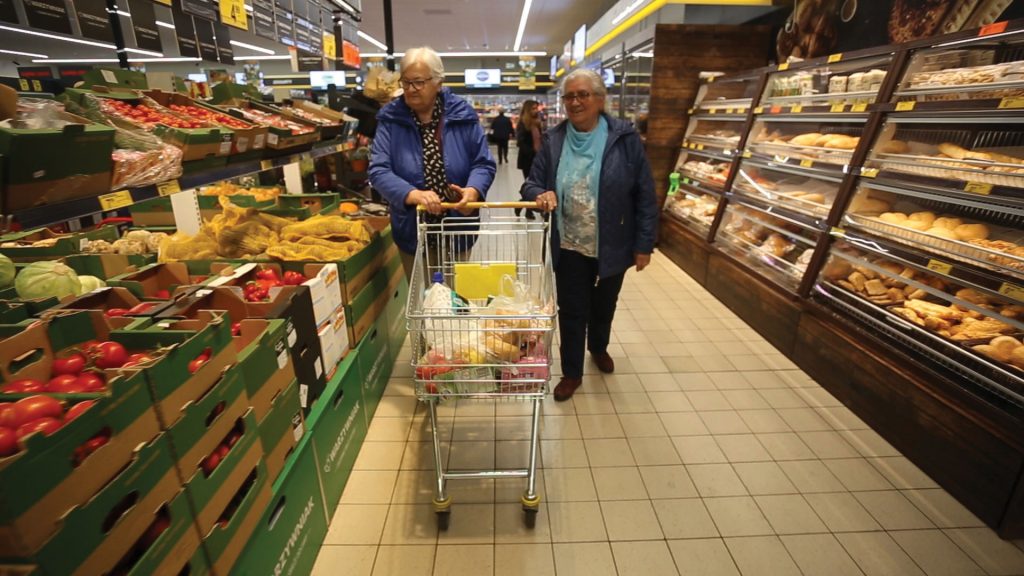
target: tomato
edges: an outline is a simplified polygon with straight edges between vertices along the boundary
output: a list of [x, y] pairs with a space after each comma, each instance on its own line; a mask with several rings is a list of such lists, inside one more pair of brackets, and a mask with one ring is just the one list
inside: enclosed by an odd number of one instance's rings
[[51, 369], [53, 375], [76, 375], [80, 374], [87, 364], [87, 358], [82, 354], [77, 352], [63, 358], [56, 358]]
[[96, 340], [89, 340], [79, 345], [79, 349], [88, 356], [92, 356], [94, 352], [97, 348], [100, 342]]
[[64, 417], [65, 423], [67, 423], [77, 418], [94, 405], [97, 401], [93, 400], [87, 400], [75, 404], [69, 408]]
[[241, 439], [242, 435], [239, 431], [234, 431], [229, 434], [227, 441], [227, 446], [232, 447]]
[[222, 461], [226, 458], [231, 449], [231, 447], [226, 444], [221, 444], [214, 452], [219, 456]]
[[0, 427], [0, 457], [9, 456], [19, 451], [17, 442], [18, 438], [16, 432], [13, 430], [8, 428]]
[[100, 434], [91, 438], [82, 444], [80, 447], [83, 459], [93, 453], [101, 447], [109, 443], [110, 437], [106, 434]]
[[258, 280], [274, 281], [278, 281], [279, 279], [277, 272], [271, 268], [264, 268], [256, 271], [255, 276]]
[[156, 298], [161, 299], [170, 299], [171, 295], [169, 291], [170, 290], [163, 289], [161, 290], [156, 291], [155, 296]]
[[208, 477], [212, 473], [220, 463], [221, 459], [217, 451], [215, 451], [204, 459], [201, 464], [201, 468]]
[[209, 358], [201, 355], [189, 362], [188, 367], [189, 372], [193, 374], [199, 370], [204, 364], [208, 362]]
[[83, 384], [79, 382], [79, 375], [64, 374], [55, 377], [49, 381], [46, 387], [46, 392], [61, 393], [66, 394], [86, 392], [90, 390]]
[[17, 427], [16, 423], [14, 407], [13, 403], [0, 403], [0, 428], [8, 428], [13, 429]]
[[146, 353], [132, 353], [128, 358], [124, 365], [122, 367], [126, 368], [129, 367], [142, 365], [152, 361], [154, 359]]
[[95, 372], [84, 372], [76, 378], [76, 385], [83, 386], [86, 392], [92, 392], [103, 391], [106, 387], [106, 383], [105, 379], [102, 375]]
[[151, 302], [144, 302], [135, 306], [127, 311], [128, 314], [141, 314], [146, 312], [154, 306], [155, 304]]
[[200, 355], [200, 357], [204, 357], [208, 360], [212, 355], [213, 351], [211, 347], [206, 347]]
[[164, 514], [160, 514], [150, 525], [139, 540], [139, 543], [143, 549], [147, 549], [154, 544], [157, 540], [171, 525], [169, 517]]
[[106, 310], [105, 314], [108, 317], [120, 317], [125, 316], [130, 313], [130, 309], [120, 308], [114, 308]]
[[241, 323], [239, 322], [234, 322], [231, 327], [232, 336], [240, 336], [241, 334]]
[[18, 427], [16, 431], [17, 440], [22, 440], [28, 436], [37, 432], [49, 436], [61, 428], [62, 422], [58, 418], [48, 417], [43, 417], [28, 422]]
[[300, 285], [307, 281], [307, 278], [302, 274], [298, 272], [292, 271], [286, 271], [283, 276], [283, 281], [285, 285], [290, 285], [295, 286]]
[[61, 403], [57, 400], [49, 396], [41, 395], [34, 395], [20, 400], [14, 403], [13, 408], [15, 412], [13, 420], [14, 427], [19, 427], [31, 421], [47, 417], [54, 418], [63, 418], [63, 409]]
[[3, 386], [2, 391], [8, 393], [33, 393], [44, 392], [46, 385], [43, 381], [32, 379], [23, 379], [10, 382]]
[[116, 368], [123, 366], [128, 357], [127, 352], [123, 345], [117, 342], [109, 341], [105, 341], [98, 344], [93, 352], [93, 360], [96, 366], [103, 369]]

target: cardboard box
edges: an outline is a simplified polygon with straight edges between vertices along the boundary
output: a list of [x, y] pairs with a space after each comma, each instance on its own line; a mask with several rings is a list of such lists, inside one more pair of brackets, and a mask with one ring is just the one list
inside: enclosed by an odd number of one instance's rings
[[[135, 456], [136, 446], [154, 439], [159, 432], [159, 426], [142, 372], [128, 370], [115, 377], [115, 372], [107, 372], [107, 392], [100, 394], [56, 395], [70, 405], [82, 400], [95, 400], [95, 404], [72, 422], [49, 436], [37, 435], [26, 438], [23, 451], [0, 460], [0, 555], [7, 557], [31, 555], [59, 528], [63, 512], [89, 500], [121, 471]], [[99, 312], [78, 312], [25, 327], [6, 327], [0, 330], [0, 372], [4, 381], [26, 378], [48, 380], [56, 353], [85, 341], [112, 339], [128, 346], [132, 342], [130, 333], [113, 330]], [[110, 430], [110, 440], [75, 466], [76, 451], [85, 442], [106, 430]], [[42, 352], [38, 359], [12, 371], [17, 359], [36, 351]], [[26, 394], [9, 397], [13, 402]]]
[[262, 420], [257, 423], [264, 451], [263, 460], [266, 464], [271, 482], [275, 481], [285, 467], [286, 460], [306, 433], [299, 397], [298, 384], [294, 379], [291, 384], [271, 399], [269, 409]]
[[390, 375], [393, 365], [387, 334], [387, 323], [382, 319], [375, 323], [361, 344], [357, 354], [362, 374], [362, 388], [366, 417], [368, 426], [374, 414]]
[[161, 291], [167, 291], [175, 295], [181, 287], [193, 292], [199, 285], [207, 280], [191, 276], [187, 264], [180, 262], [169, 262], [152, 264], [133, 271], [108, 279], [106, 284], [113, 287], [120, 286], [128, 289], [137, 297], [144, 300], [169, 300], [156, 295]]
[[355, 298], [345, 308], [349, 330], [350, 347], [355, 347], [360, 342], [376, 321], [382, 314], [385, 307], [390, 300], [389, 286], [389, 279], [385, 269], [381, 268], [377, 272], [369, 284], [365, 286]]
[[291, 100], [291, 107], [286, 106], [281, 109], [290, 117], [302, 117], [293, 112], [292, 107], [312, 115], [326, 122], [320, 125], [323, 140], [329, 140], [344, 136], [350, 123], [357, 123], [356, 119], [347, 116], [343, 113], [309, 101], [300, 99]]
[[124, 89], [143, 90], [148, 88], [148, 82], [145, 73], [115, 68], [93, 68], [86, 73], [82, 79], [84, 84], [90, 86], [105, 86]]
[[293, 458], [273, 486], [271, 502], [264, 512], [248, 544], [231, 574], [238, 576], [253, 576], [269, 574], [294, 575], [310, 574], [328, 530], [328, 518], [321, 489], [316, 459], [308, 436], [296, 450]]
[[400, 270], [397, 281], [393, 275], [391, 285], [389, 285], [389, 300], [385, 307], [384, 316], [387, 320], [390, 351], [393, 358], [397, 356], [406, 339], [408, 323], [406, 313], [409, 287], [404, 274], [404, 270]]
[[[192, 512], [184, 490], [180, 490], [167, 504], [158, 508], [157, 513], [168, 519], [170, 526], [149, 546], [144, 548], [144, 543], [137, 541], [134, 550], [117, 565], [117, 569], [125, 569], [128, 576], [146, 576], [158, 574], [181, 574], [188, 566], [189, 574], [203, 574], [194, 570], [199, 567], [192, 564], [192, 558], [198, 554], [202, 557], [200, 536], [196, 528]], [[205, 566], [205, 558], [201, 565]]]
[[135, 310], [124, 315], [128, 317], [155, 317], [171, 305], [171, 301], [150, 301], [144, 302], [135, 297], [133, 293], [126, 288], [120, 287], [104, 287], [55, 306], [52, 310], [61, 311], [95, 310], [104, 311], [115, 309]]
[[8, 325], [17, 324], [29, 319], [33, 316], [29, 308], [26, 304], [18, 302], [0, 301], [0, 325]]
[[247, 119], [241, 110], [252, 109], [268, 114], [285, 117], [279, 110], [272, 106], [246, 99], [228, 98], [221, 100], [215, 97], [214, 103], [225, 109], [227, 113], [252, 123], [267, 127], [268, 131], [266, 140], [267, 146], [264, 153], [276, 155], [282, 150], [287, 150], [309, 148], [321, 139], [320, 129], [315, 124], [301, 119], [287, 118], [292, 122], [313, 128], [311, 132], [295, 135], [291, 130], [263, 124]]
[[157, 258], [157, 254], [132, 255], [128, 256], [117, 254], [76, 254], [63, 257], [64, 263], [73, 269], [78, 275], [90, 275], [106, 280], [155, 263]]
[[238, 360], [233, 370], [241, 372], [255, 417], [258, 422], [263, 420], [272, 406], [273, 399], [295, 381], [295, 372], [287, 344], [286, 322], [282, 320], [245, 319], [239, 322], [239, 335], [233, 337]]
[[345, 312], [343, 307], [339, 306], [333, 315], [334, 321], [327, 321], [322, 325], [318, 334], [324, 371], [328, 379], [333, 375], [338, 363], [348, 354], [348, 330], [346, 324]]
[[212, 574], [229, 576], [240, 555], [256, 529], [260, 520], [271, 500], [271, 485], [265, 464], [258, 462], [231, 499], [226, 509], [221, 511], [215, 526], [203, 539], [203, 546], [208, 553], [212, 564]]
[[[228, 128], [233, 132], [232, 145], [230, 154], [240, 154], [255, 150], [262, 150], [266, 145], [266, 136], [269, 128], [243, 121], [250, 126], [244, 129], [240, 128]], [[158, 90], [151, 90], [143, 93], [161, 105], [168, 108], [172, 105], [193, 106], [209, 110], [218, 114], [227, 114], [225, 112], [202, 102], [177, 93]], [[187, 115], [198, 121], [203, 119]], [[177, 111], [175, 113], [181, 115], [185, 114]]]
[[[0, 253], [17, 262], [33, 262], [41, 260], [48, 260], [79, 253], [87, 245], [90, 240], [104, 240], [110, 242], [116, 241], [119, 237], [117, 226], [104, 226], [90, 231], [65, 234], [58, 234], [47, 228], [40, 228], [27, 231], [11, 233], [0, 236], [0, 245], [8, 243], [18, 243], [19, 246], [0, 247]], [[43, 240], [56, 242], [52, 245], [43, 247], [30, 245]]]
[[339, 365], [324, 394], [314, 405], [306, 422], [316, 453], [328, 514], [332, 515], [341, 496], [367, 431], [368, 426], [361, 386], [363, 375], [357, 354], [350, 354]]
[[336, 264], [325, 264], [304, 285], [309, 287], [313, 304], [314, 318], [320, 327], [326, 322], [335, 322], [336, 310], [343, 305], [340, 277]]

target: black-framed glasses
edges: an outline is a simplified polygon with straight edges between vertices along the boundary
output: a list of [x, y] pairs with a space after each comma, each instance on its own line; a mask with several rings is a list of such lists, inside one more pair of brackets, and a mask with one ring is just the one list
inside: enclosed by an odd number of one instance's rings
[[580, 92], [576, 93], [568, 93], [561, 96], [562, 102], [567, 104], [572, 102], [576, 100], [580, 102], [585, 102], [590, 99], [593, 93], [587, 92]]
[[419, 91], [423, 89], [429, 80], [425, 79], [419, 79], [413, 80], [401, 79], [400, 83], [404, 90], [408, 90], [411, 88]]

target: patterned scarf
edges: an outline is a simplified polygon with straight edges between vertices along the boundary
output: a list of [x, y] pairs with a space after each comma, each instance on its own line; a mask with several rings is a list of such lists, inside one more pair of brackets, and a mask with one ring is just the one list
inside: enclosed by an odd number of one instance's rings
[[442, 117], [443, 100], [439, 94], [433, 109], [431, 119], [428, 123], [423, 123], [416, 119], [423, 148], [424, 174], [426, 189], [433, 191], [445, 201], [450, 202], [457, 202], [461, 199], [457, 193], [450, 189], [445, 169], [442, 150], [440, 128]]

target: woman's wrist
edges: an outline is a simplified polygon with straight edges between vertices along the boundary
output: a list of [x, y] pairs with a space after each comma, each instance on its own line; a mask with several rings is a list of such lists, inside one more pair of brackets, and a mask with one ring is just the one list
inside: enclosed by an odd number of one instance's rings
[[420, 192], [418, 189], [413, 189], [406, 194], [405, 204], [413, 206], [421, 203]]

